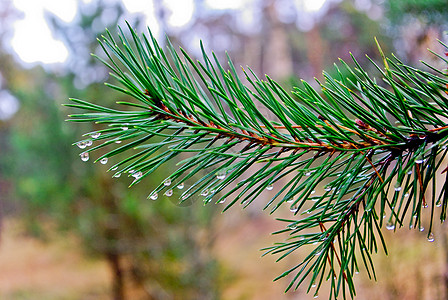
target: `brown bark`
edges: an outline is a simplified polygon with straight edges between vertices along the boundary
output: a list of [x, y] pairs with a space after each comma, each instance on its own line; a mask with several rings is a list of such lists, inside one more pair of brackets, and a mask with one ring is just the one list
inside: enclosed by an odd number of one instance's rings
[[113, 279], [112, 286], [112, 300], [125, 300], [124, 285], [124, 272], [121, 263], [121, 259], [120, 254], [110, 251], [105, 254], [108, 263], [111, 270]]

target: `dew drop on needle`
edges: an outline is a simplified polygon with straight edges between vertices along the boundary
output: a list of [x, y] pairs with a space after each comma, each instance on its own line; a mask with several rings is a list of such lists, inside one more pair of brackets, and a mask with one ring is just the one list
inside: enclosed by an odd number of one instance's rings
[[81, 160], [85, 162], [89, 160], [89, 153], [87, 152], [83, 152], [82, 154], [81, 152], [80, 158], [81, 156]]
[[392, 223], [390, 222], [386, 224], [386, 229], [389, 230], [394, 230], [395, 229], [395, 225]]
[[96, 133], [92, 133], [91, 136], [91, 137], [95, 139], [99, 137], [101, 134], [100, 132], [94, 132]]
[[78, 141], [77, 146], [81, 149], [83, 149], [87, 147], [86, 143], [83, 141], [79, 142]]
[[226, 175], [225, 173], [218, 173], [216, 176], [217, 179], [221, 180], [225, 179]]
[[141, 171], [137, 171], [139, 172], [135, 172], [131, 175], [136, 179], [140, 179], [142, 176], [143, 175]]

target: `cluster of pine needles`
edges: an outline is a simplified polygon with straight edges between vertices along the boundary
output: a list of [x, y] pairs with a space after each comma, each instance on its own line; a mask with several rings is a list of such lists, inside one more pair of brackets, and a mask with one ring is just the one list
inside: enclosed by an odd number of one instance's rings
[[[119, 84], [106, 84], [133, 99], [128, 102], [117, 102], [122, 109], [103, 107], [80, 99], [71, 99], [69, 106], [81, 109], [84, 113], [71, 115], [70, 121], [100, 123], [103, 129], [87, 133], [79, 145], [95, 144], [81, 153], [82, 160], [88, 160], [91, 152], [104, 148], [97, 160], [107, 164], [109, 158], [119, 158], [109, 166], [115, 177], [125, 174], [133, 180], [131, 185], [138, 183], [170, 161], [176, 161], [176, 169], [148, 195], [155, 201], [160, 194], [173, 198], [173, 186], [184, 186], [178, 200], [180, 204], [200, 196], [206, 202], [224, 203], [226, 210], [237, 203], [245, 207], [256, 201], [265, 201], [264, 209], [272, 213], [286, 205], [291, 211], [291, 217], [279, 220], [285, 223], [284, 229], [275, 233], [287, 235], [285, 240], [265, 249], [265, 253], [279, 255], [279, 261], [299, 249], [306, 249], [308, 256], [276, 278], [290, 277], [287, 291], [306, 284], [308, 292], [316, 294], [326, 280], [331, 286], [330, 298], [355, 297], [353, 278], [363, 264], [369, 276], [375, 278], [371, 255], [382, 248], [387, 252], [381, 231], [382, 226], [392, 230], [403, 226], [420, 229], [423, 216], [429, 216], [428, 240], [433, 241], [433, 217], [445, 221], [448, 195], [447, 167], [443, 163], [447, 150], [448, 125], [447, 76], [445, 71], [426, 65], [419, 69], [404, 64], [397, 57], [387, 58], [378, 46], [383, 62], [369, 61], [376, 70], [376, 77], [371, 77], [354, 57], [350, 65], [341, 60], [334, 78], [324, 72], [325, 82], [317, 82], [318, 90], [306, 82], [289, 93], [270, 77], [260, 78], [249, 68], [237, 70], [229, 57], [226, 66], [221, 65], [215, 54], [207, 55], [201, 43], [202, 59], [195, 61], [182, 49], [176, 50], [167, 39], [165, 52], [152, 35], [139, 35], [129, 26], [129, 34], [121, 31], [117, 39], [108, 31], [100, 42], [107, 57], [101, 60], [110, 68], [112, 76]], [[268, 111], [272, 117], [269, 121], [261, 111]], [[447, 64], [446, 56], [433, 53]], [[265, 190], [271, 191], [267, 200]]]

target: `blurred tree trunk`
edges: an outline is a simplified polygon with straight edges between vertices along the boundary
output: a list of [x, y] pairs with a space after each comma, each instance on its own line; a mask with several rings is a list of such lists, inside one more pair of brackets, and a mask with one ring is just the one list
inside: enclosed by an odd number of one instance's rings
[[110, 251], [105, 254], [108, 263], [111, 269], [113, 276], [112, 299], [117, 300], [125, 300], [124, 287], [124, 273], [121, 264], [121, 258], [119, 254], [113, 251]]
[[125, 300], [124, 270], [122, 264], [122, 256], [120, 251], [118, 242], [122, 240], [120, 234], [120, 224], [116, 217], [119, 216], [120, 210], [117, 204], [118, 200], [113, 193], [113, 184], [110, 176], [102, 174], [101, 177], [101, 183], [102, 197], [101, 202], [108, 214], [107, 222], [106, 222], [104, 230], [104, 235], [106, 243], [104, 246], [104, 255], [112, 273], [112, 299], [117, 300]]
[[324, 68], [324, 61], [323, 59], [325, 56], [324, 50], [325, 48], [321, 37], [319, 25], [320, 24], [316, 23], [311, 30], [308, 31], [305, 36], [306, 36], [307, 53], [308, 61], [311, 67], [313, 74], [313, 76], [320, 80], [323, 78], [322, 71]]
[[261, 73], [264, 74], [268, 74], [276, 80], [280, 80], [290, 76], [293, 72], [293, 66], [291, 53], [289, 45], [288, 36], [285, 24], [280, 21], [275, 6], [275, 1], [271, 0], [263, 0], [263, 15], [262, 19], [263, 21], [263, 29], [261, 33], [262, 64]]

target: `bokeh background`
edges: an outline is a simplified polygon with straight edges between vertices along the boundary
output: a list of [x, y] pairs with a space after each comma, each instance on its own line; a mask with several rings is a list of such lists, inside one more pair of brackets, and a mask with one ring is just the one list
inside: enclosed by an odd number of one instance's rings
[[[194, 56], [200, 56], [200, 40], [223, 61], [227, 50], [236, 65], [249, 66], [260, 76], [268, 74], [288, 89], [304, 80], [312, 83], [323, 78], [322, 70], [335, 74], [333, 64], [340, 58], [350, 63], [350, 52], [369, 69], [365, 55], [378, 60], [379, 56], [374, 40], [376, 36], [386, 53], [393, 53], [409, 64], [421, 67], [421, 59], [445, 69], [426, 49], [444, 54], [437, 38], [445, 42], [448, 25], [448, 4], [442, 0], [123, 0], [0, 0], [0, 299], [312, 299], [303, 289], [284, 294], [288, 280], [271, 281], [289, 266], [301, 260], [303, 253], [292, 254], [284, 261], [275, 264], [275, 257], [261, 257], [261, 249], [277, 240], [269, 234], [280, 228], [274, 217], [261, 210], [264, 199], [245, 210], [235, 207], [222, 215], [220, 205], [203, 205], [199, 199], [187, 207], [179, 207], [161, 195], [156, 202], [145, 199], [153, 186], [166, 177], [174, 166], [168, 166], [133, 188], [128, 190], [129, 178], [111, 178], [106, 166], [80, 161], [80, 149], [72, 145], [82, 134], [96, 129], [87, 124], [80, 125], [65, 122], [66, 116], [74, 111], [62, 106], [71, 96], [110, 106], [126, 97], [104, 86], [109, 71], [89, 54], [94, 53], [104, 57], [96, 40], [108, 27], [113, 33], [127, 21], [140, 32], [150, 29], [163, 45], [165, 35]], [[448, 244], [445, 225], [436, 228], [436, 242], [428, 244], [425, 232], [403, 228], [385, 234], [390, 253], [388, 257], [382, 252], [374, 256], [378, 283], [372, 282], [364, 271], [356, 276], [358, 299], [448, 299]], [[320, 299], [328, 295], [323, 287]]]

